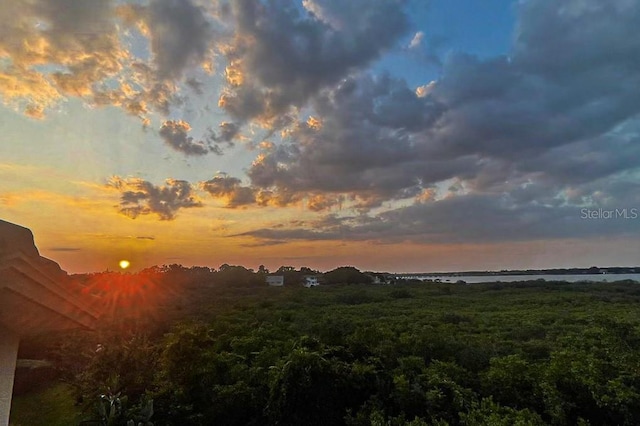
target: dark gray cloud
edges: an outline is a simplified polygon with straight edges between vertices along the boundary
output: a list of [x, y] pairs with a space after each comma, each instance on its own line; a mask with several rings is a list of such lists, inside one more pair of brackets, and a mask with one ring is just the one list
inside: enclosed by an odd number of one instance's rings
[[238, 120], [245, 120], [255, 118], [271, 121], [288, 112], [291, 106], [301, 106], [320, 89], [335, 84], [351, 72], [368, 64], [396, 42], [409, 28], [407, 17], [397, 2], [392, 0], [362, 0], [343, 2], [306, 0], [302, 3], [310, 13], [302, 14], [292, 2], [279, 0], [264, 2], [253, 0], [240, 0], [231, 3], [231, 14], [235, 22], [234, 44], [224, 52], [229, 60], [227, 75], [229, 86], [220, 99], [220, 105]]
[[[253, 237], [262, 241], [254, 246], [267, 245], [275, 245], [297, 240], [315, 241], [324, 240], [335, 240], [342, 239], [340, 235], [327, 230], [323, 232], [300, 228], [280, 230], [268, 228], [264, 228], [239, 234], [230, 235], [230, 237]], [[344, 238], [349, 239], [345, 234]]]
[[314, 193], [355, 198], [361, 207], [375, 206], [386, 200], [413, 197], [433, 183], [467, 173], [475, 168], [476, 159], [472, 156], [444, 159], [427, 157], [424, 153], [424, 141], [416, 140], [415, 132], [433, 124], [442, 112], [441, 106], [427, 98], [420, 98], [401, 81], [387, 76], [376, 78], [365, 75], [357, 78], [349, 78], [335, 88], [324, 90], [313, 99], [312, 106], [318, 115], [299, 123], [290, 133], [287, 142], [267, 150], [251, 167], [248, 172], [252, 184], [258, 188], [305, 194]]
[[103, 88], [96, 93], [96, 103], [123, 106], [129, 113], [142, 117], [148, 125], [147, 115], [150, 109], [168, 115], [171, 107], [180, 104], [184, 99], [180, 94], [181, 89], [179, 83], [182, 81], [197, 94], [202, 94], [202, 83], [186, 72], [190, 69], [198, 69], [208, 60], [213, 48], [214, 31], [206, 11], [190, 0], [155, 0], [146, 5], [131, 3], [120, 4], [117, 9], [118, 16], [128, 28], [136, 28], [140, 34], [150, 42], [151, 58], [132, 55], [123, 86], [113, 89]]
[[182, 120], [169, 120], [162, 123], [159, 134], [163, 141], [173, 149], [186, 155], [197, 156], [205, 155], [209, 153], [214, 153], [218, 155], [224, 154], [224, 147], [232, 147], [234, 144], [233, 140], [239, 136], [239, 126], [233, 123], [224, 122], [219, 125], [219, 131], [217, 133], [210, 129], [208, 134], [204, 140], [197, 140], [188, 135], [191, 130], [190, 124]]
[[270, 240], [267, 240], [256, 243], [247, 243], [241, 244], [242, 247], [249, 248], [266, 247], [271, 246], [275, 246], [285, 244], [288, 242], [286, 241]]
[[149, 4], [147, 19], [154, 61], [158, 75], [160, 79], [174, 79], [181, 76], [184, 69], [190, 65], [198, 65], [204, 58], [210, 46], [213, 34], [211, 27], [205, 15], [205, 11], [190, 0], [154, 0]]
[[[415, 93], [402, 81], [388, 77], [352, 76], [309, 97], [314, 118], [295, 123], [284, 143], [265, 151], [247, 171], [253, 186], [265, 190], [307, 196], [311, 192], [356, 200], [356, 207], [375, 207], [387, 200], [410, 198], [447, 179], [461, 180], [469, 191], [491, 195], [514, 192], [525, 198], [535, 195], [550, 200], [558, 197], [562, 192], [596, 180], [637, 170], [640, 153], [637, 147], [640, 104], [635, 101], [640, 95], [640, 45], [632, 35], [640, 25], [639, 4], [622, 1], [607, 5], [595, 0], [562, 2], [539, 0], [521, 4], [512, 56], [483, 59], [455, 52], [444, 61], [441, 78]], [[321, 20], [329, 25], [339, 25], [337, 16], [329, 15]]]
[[521, 170], [528, 172], [538, 172], [543, 171], [547, 177], [561, 183], [575, 185], [593, 181], [627, 170], [638, 169], [640, 156], [640, 119], [621, 125], [616, 131], [592, 138], [556, 147], [537, 155], [520, 161]]
[[[570, 0], [560, 3], [549, 0], [519, 2], [519, 22], [515, 33], [514, 61], [531, 72], [551, 80], [566, 82], [594, 73], [613, 72], [628, 78], [640, 70], [640, 59], [638, 55], [640, 44], [636, 30], [640, 21], [640, 4], [634, 1], [616, 0], [607, 2]], [[607, 92], [613, 87], [627, 84], [622, 81], [609, 81], [602, 85], [591, 87], [590, 92]]]
[[[440, 243], [488, 243], [510, 241], [540, 240], [558, 238], [583, 238], [606, 235], [611, 237], [639, 235], [640, 229], [632, 223], [640, 221], [640, 204], [631, 202], [608, 204], [598, 208], [563, 204], [545, 205], [536, 200], [524, 203], [509, 196], [494, 194], [468, 194], [425, 203], [419, 203], [387, 211], [372, 217], [366, 215], [341, 217], [330, 215], [308, 227], [266, 228], [243, 233], [238, 236], [252, 237], [262, 241], [329, 240], [393, 242]], [[588, 218], [588, 214], [601, 216]], [[611, 218], [602, 217], [610, 214]]]
[[120, 203], [118, 207], [119, 212], [134, 219], [141, 215], [156, 214], [162, 220], [173, 220], [180, 209], [198, 207], [202, 206], [189, 182], [181, 180], [167, 179], [164, 186], [157, 186], [150, 182], [137, 178], [123, 179], [119, 177], [113, 177], [107, 185], [120, 192]]
[[225, 199], [227, 207], [234, 208], [242, 206], [254, 204], [256, 200], [255, 190], [246, 186], [242, 186], [240, 179], [225, 175], [220, 175], [214, 177], [210, 180], [201, 183], [201, 188], [215, 198], [221, 199]]
[[234, 140], [238, 138], [240, 133], [240, 126], [238, 123], [226, 122], [222, 122], [218, 127], [218, 132], [212, 131], [211, 134], [211, 139], [216, 142], [220, 142], [225, 143], [232, 146]]
[[[640, 43], [635, 35], [640, 27], [640, 3], [627, 1], [603, 2], [595, 0], [566, 1], [539, 0], [519, 3], [514, 47], [509, 56], [485, 59], [454, 52], [444, 60], [441, 78], [413, 92], [402, 80], [358, 74], [310, 95], [311, 118], [296, 121], [282, 144], [267, 147], [247, 172], [255, 189], [309, 198], [312, 194], [332, 198], [363, 214], [351, 217], [332, 216], [333, 222], [257, 230], [244, 234], [265, 241], [361, 239], [428, 242], [503, 241], [607, 235], [637, 234], [635, 220], [582, 220], [582, 209], [639, 209], [638, 175], [640, 168]], [[430, 199], [372, 214], [370, 208], [383, 206], [387, 200]], [[430, 192], [449, 179], [456, 184], [445, 193]]]
[[595, 0], [559, 2], [547, 0], [520, 2], [514, 45], [510, 57], [481, 60], [472, 56], [457, 54], [450, 56], [444, 66], [443, 75], [429, 95], [448, 107], [438, 123], [438, 129], [429, 129], [428, 135], [449, 155], [472, 152], [484, 155], [519, 160], [559, 146], [602, 136], [627, 120], [637, 117], [640, 107], [635, 101], [640, 93], [640, 43], [634, 35], [640, 23], [640, 5], [636, 2], [617, 1], [604, 3]]
[[170, 120], [164, 122], [159, 130], [159, 134], [168, 145], [175, 150], [183, 153], [186, 155], [205, 155], [211, 151], [210, 147], [205, 142], [193, 140], [193, 137], [187, 136], [191, 128], [187, 122], [180, 120]]

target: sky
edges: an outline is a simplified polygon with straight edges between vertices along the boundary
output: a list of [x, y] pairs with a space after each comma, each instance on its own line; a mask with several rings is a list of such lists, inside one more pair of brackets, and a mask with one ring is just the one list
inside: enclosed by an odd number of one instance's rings
[[284, 265], [328, 270], [346, 264], [373, 271], [418, 272], [639, 265], [640, 255], [640, 3], [636, 0], [484, 0], [230, 0], [4, 0], [0, 6], [0, 218], [32, 229], [41, 254], [56, 261], [68, 272], [115, 270], [122, 258], [130, 261], [132, 270], [172, 263], [217, 267], [225, 263], [274, 269]]

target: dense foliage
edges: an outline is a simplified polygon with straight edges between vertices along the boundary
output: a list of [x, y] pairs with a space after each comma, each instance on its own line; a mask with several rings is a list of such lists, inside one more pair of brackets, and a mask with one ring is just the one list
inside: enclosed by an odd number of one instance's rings
[[65, 361], [76, 359], [83, 367], [72, 372], [86, 404], [102, 393], [128, 398], [115, 424], [125, 424], [153, 399], [155, 425], [459, 425], [575, 425], [640, 425], [640, 285], [633, 283], [589, 284], [585, 283], [531, 282], [527, 283], [462, 285], [448, 284], [351, 285], [323, 286], [314, 289], [218, 286], [191, 289], [189, 298], [179, 298], [183, 317], [167, 329], [135, 329], [124, 332], [113, 323], [91, 338], [80, 341], [100, 344], [99, 350], [82, 351], [73, 346]]

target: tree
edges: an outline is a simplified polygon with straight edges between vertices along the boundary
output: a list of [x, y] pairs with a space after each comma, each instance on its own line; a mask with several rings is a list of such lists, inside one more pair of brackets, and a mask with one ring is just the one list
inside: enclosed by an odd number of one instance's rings
[[361, 272], [357, 268], [350, 266], [346, 266], [342, 267], [339, 267], [324, 274], [324, 279], [326, 283], [331, 284], [367, 284], [372, 282], [371, 277]]
[[250, 270], [242, 266], [230, 265], [224, 264], [216, 274], [216, 281], [225, 286], [240, 286], [244, 287], [249, 286], [255, 286], [262, 285], [263, 281], [261, 277]]
[[304, 349], [296, 349], [281, 363], [272, 383], [268, 408], [271, 419], [275, 424], [288, 425], [312, 425], [341, 424], [346, 413], [343, 379], [344, 375], [340, 371], [343, 364], [336, 361], [330, 361], [318, 353]]
[[303, 274], [308, 275], [314, 275], [319, 274], [319, 271], [317, 271], [305, 266], [304, 266], [300, 268], [300, 272]]

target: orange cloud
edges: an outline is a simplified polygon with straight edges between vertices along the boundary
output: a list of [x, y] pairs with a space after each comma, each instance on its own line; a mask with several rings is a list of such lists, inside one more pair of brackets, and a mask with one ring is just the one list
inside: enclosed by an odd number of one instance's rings
[[[186, 65], [211, 63], [210, 35], [209, 26], [202, 9], [189, 1], [177, 2], [159, 0], [148, 6], [126, 4], [116, 6], [114, 0], [84, 0], [80, 2], [53, 0], [5, 0], [0, 10], [0, 100], [32, 118], [43, 118], [47, 110], [63, 99], [70, 97], [79, 98], [90, 105], [114, 105], [146, 121], [150, 109], [166, 114], [178, 91], [177, 84]], [[148, 39], [152, 50], [151, 58], [137, 57], [130, 49], [130, 39]]]
[[88, 97], [93, 91], [94, 86], [118, 74], [122, 69], [128, 55], [118, 36], [110, 1], [86, 0], [80, 5], [70, 6], [51, 1], [37, 0], [26, 3], [16, 0], [6, 0], [0, 11], [0, 25], [3, 29], [3, 35], [0, 39], [0, 56], [7, 60], [6, 65], [0, 69], [0, 95], [8, 102], [21, 109], [29, 116], [39, 118], [43, 116], [44, 110], [66, 96]]

